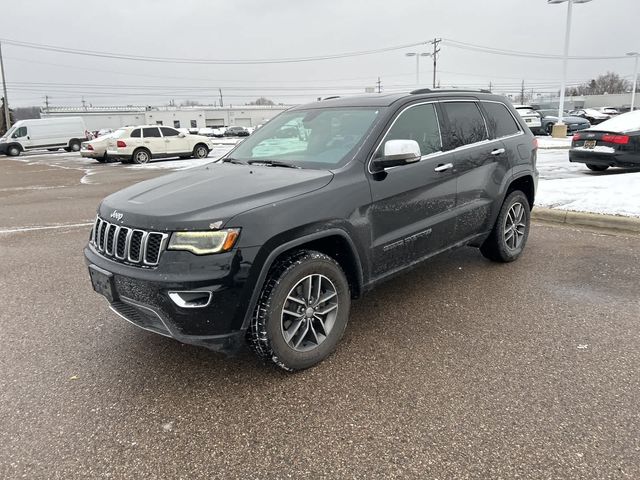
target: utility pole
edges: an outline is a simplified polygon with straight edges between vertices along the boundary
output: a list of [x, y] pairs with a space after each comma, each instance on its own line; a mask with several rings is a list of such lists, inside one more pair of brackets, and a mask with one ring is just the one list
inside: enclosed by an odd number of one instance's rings
[[380, 77], [378, 77], [377, 84], [377, 93], [379, 93], [380, 94], [382, 89], [382, 85]]
[[48, 95], [45, 95], [45, 107], [48, 111], [49, 105], [49, 99]]
[[7, 90], [6, 86], [5, 73], [3, 62], [2, 51], [2, 45], [0, 41], [0, 68], [3, 86], [4, 102], [4, 113], [6, 130], [8, 131], [11, 125], [10, 117], [10, 113], [8, 103]]
[[492, 93], [492, 83], [490, 80], [489, 85], [489, 92]]
[[437, 64], [437, 60], [438, 54], [441, 50], [437, 47], [442, 40], [443, 39], [434, 38], [433, 43], [432, 41], [433, 47], [433, 51], [431, 55], [433, 59], [433, 87], [435, 90], [436, 86], [436, 80]]
[[522, 80], [521, 89], [520, 100], [520, 104], [525, 104], [525, 84], [524, 80]]
[[224, 106], [223, 102], [223, 98], [221, 88], [219, 88], [220, 102], [220, 107], [223, 107]]
[[83, 109], [86, 110], [86, 102], [83, 96], [81, 101]]

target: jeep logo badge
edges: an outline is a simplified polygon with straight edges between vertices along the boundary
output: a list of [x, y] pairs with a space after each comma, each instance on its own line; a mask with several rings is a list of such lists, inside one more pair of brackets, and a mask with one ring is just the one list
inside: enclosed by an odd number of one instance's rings
[[121, 213], [116, 210], [115, 210], [111, 213], [110, 217], [115, 219], [119, 221], [121, 221], [123, 217], [123, 213]]

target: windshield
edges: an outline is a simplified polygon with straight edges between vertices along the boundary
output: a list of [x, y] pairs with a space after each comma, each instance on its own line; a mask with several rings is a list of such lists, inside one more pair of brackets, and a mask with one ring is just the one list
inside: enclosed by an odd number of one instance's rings
[[274, 160], [283, 161], [304, 168], [326, 169], [340, 167], [348, 161], [351, 154], [360, 143], [378, 115], [379, 110], [372, 108], [336, 108], [297, 110], [282, 113], [254, 133], [228, 155], [237, 161], [257, 163], [261, 160], [267, 163]]

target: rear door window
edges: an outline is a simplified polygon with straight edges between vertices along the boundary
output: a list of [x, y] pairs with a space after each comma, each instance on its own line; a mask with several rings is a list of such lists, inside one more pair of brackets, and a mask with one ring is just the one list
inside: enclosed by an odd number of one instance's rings
[[446, 118], [446, 124], [443, 130], [443, 140], [445, 144], [445, 149], [451, 149], [483, 141], [488, 139], [488, 134], [484, 119], [476, 102], [455, 102], [441, 102], [441, 107], [445, 114]]
[[441, 151], [442, 147], [441, 139], [437, 116], [434, 104], [423, 104], [410, 107], [399, 115], [386, 135], [380, 149], [379, 155], [382, 151], [384, 142], [388, 140], [415, 140], [419, 145], [422, 156]]
[[483, 107], [487, 113], [486, 118], [487, 125], [491, 138], [499, 138], [515, 134], [520, 132], [520, 128], [508, 109], [504, 104], [495, 102], [482, 102]]
[[140, 138], [141, 136], [141, 129], [134, 129], [131, 133], [130, 137], [135, 138]]
[[156, 127], [151, 127], [147, 128], [143, 128], [143, 136], [144, 138], [148, 138], [161, 137], [159, 129]]
[[179, 134], [180, 133], [176, 130], [168, 127], [160, 127], [162, 133], [164, 137], [174, 136], [178, 136]]

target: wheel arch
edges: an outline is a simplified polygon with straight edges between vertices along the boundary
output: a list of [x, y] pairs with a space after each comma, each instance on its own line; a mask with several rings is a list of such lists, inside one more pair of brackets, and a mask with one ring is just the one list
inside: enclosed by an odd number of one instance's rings
[[131, 160], [133, 160], [137, 151], [143, 150], [145, 151], [149, 154], [149, 158], [152, 159], [153, 157], [151, 152], [148, 147], [142, 146], [137, 146], [133, 151], [131, 155]]
[[344, 271], [350, 286], [352, 298], [357, 298], [362, 294], [363, 282], [362, 264], [353, 240], [349, 236], [347, 232], [339, 228], [332, 228], [299, 237], [284, 243], [273, 249], [268, 255], [261, 267], [260, 272], [255, 283], [242, 326], [243, 331], [248, 327], [260, 294], [269, 272], [276, 261], [294, 250], [305, 249], [318, 251], [330, 256], [336, 260]]
[[527, 198], [531, 209], [533, 208], [535, 200], [535, 185], [534, 181], [533, 176], [529, 174], [524, 175], [520, 176], [513, 179], [508, 186], [504, 195], [503, 202], [510, 193], [516, 190], [519, 190], [523, 192]]
[[11, 142], [13, 143], [8, 143], [6, 146], [6, 151], [8, 156], [8, 153], [9, 149], [13, 147], [17, 147], [19, 151], [19, 153], [21, 153], [25, 151], [24, 147], [18, 142]]

